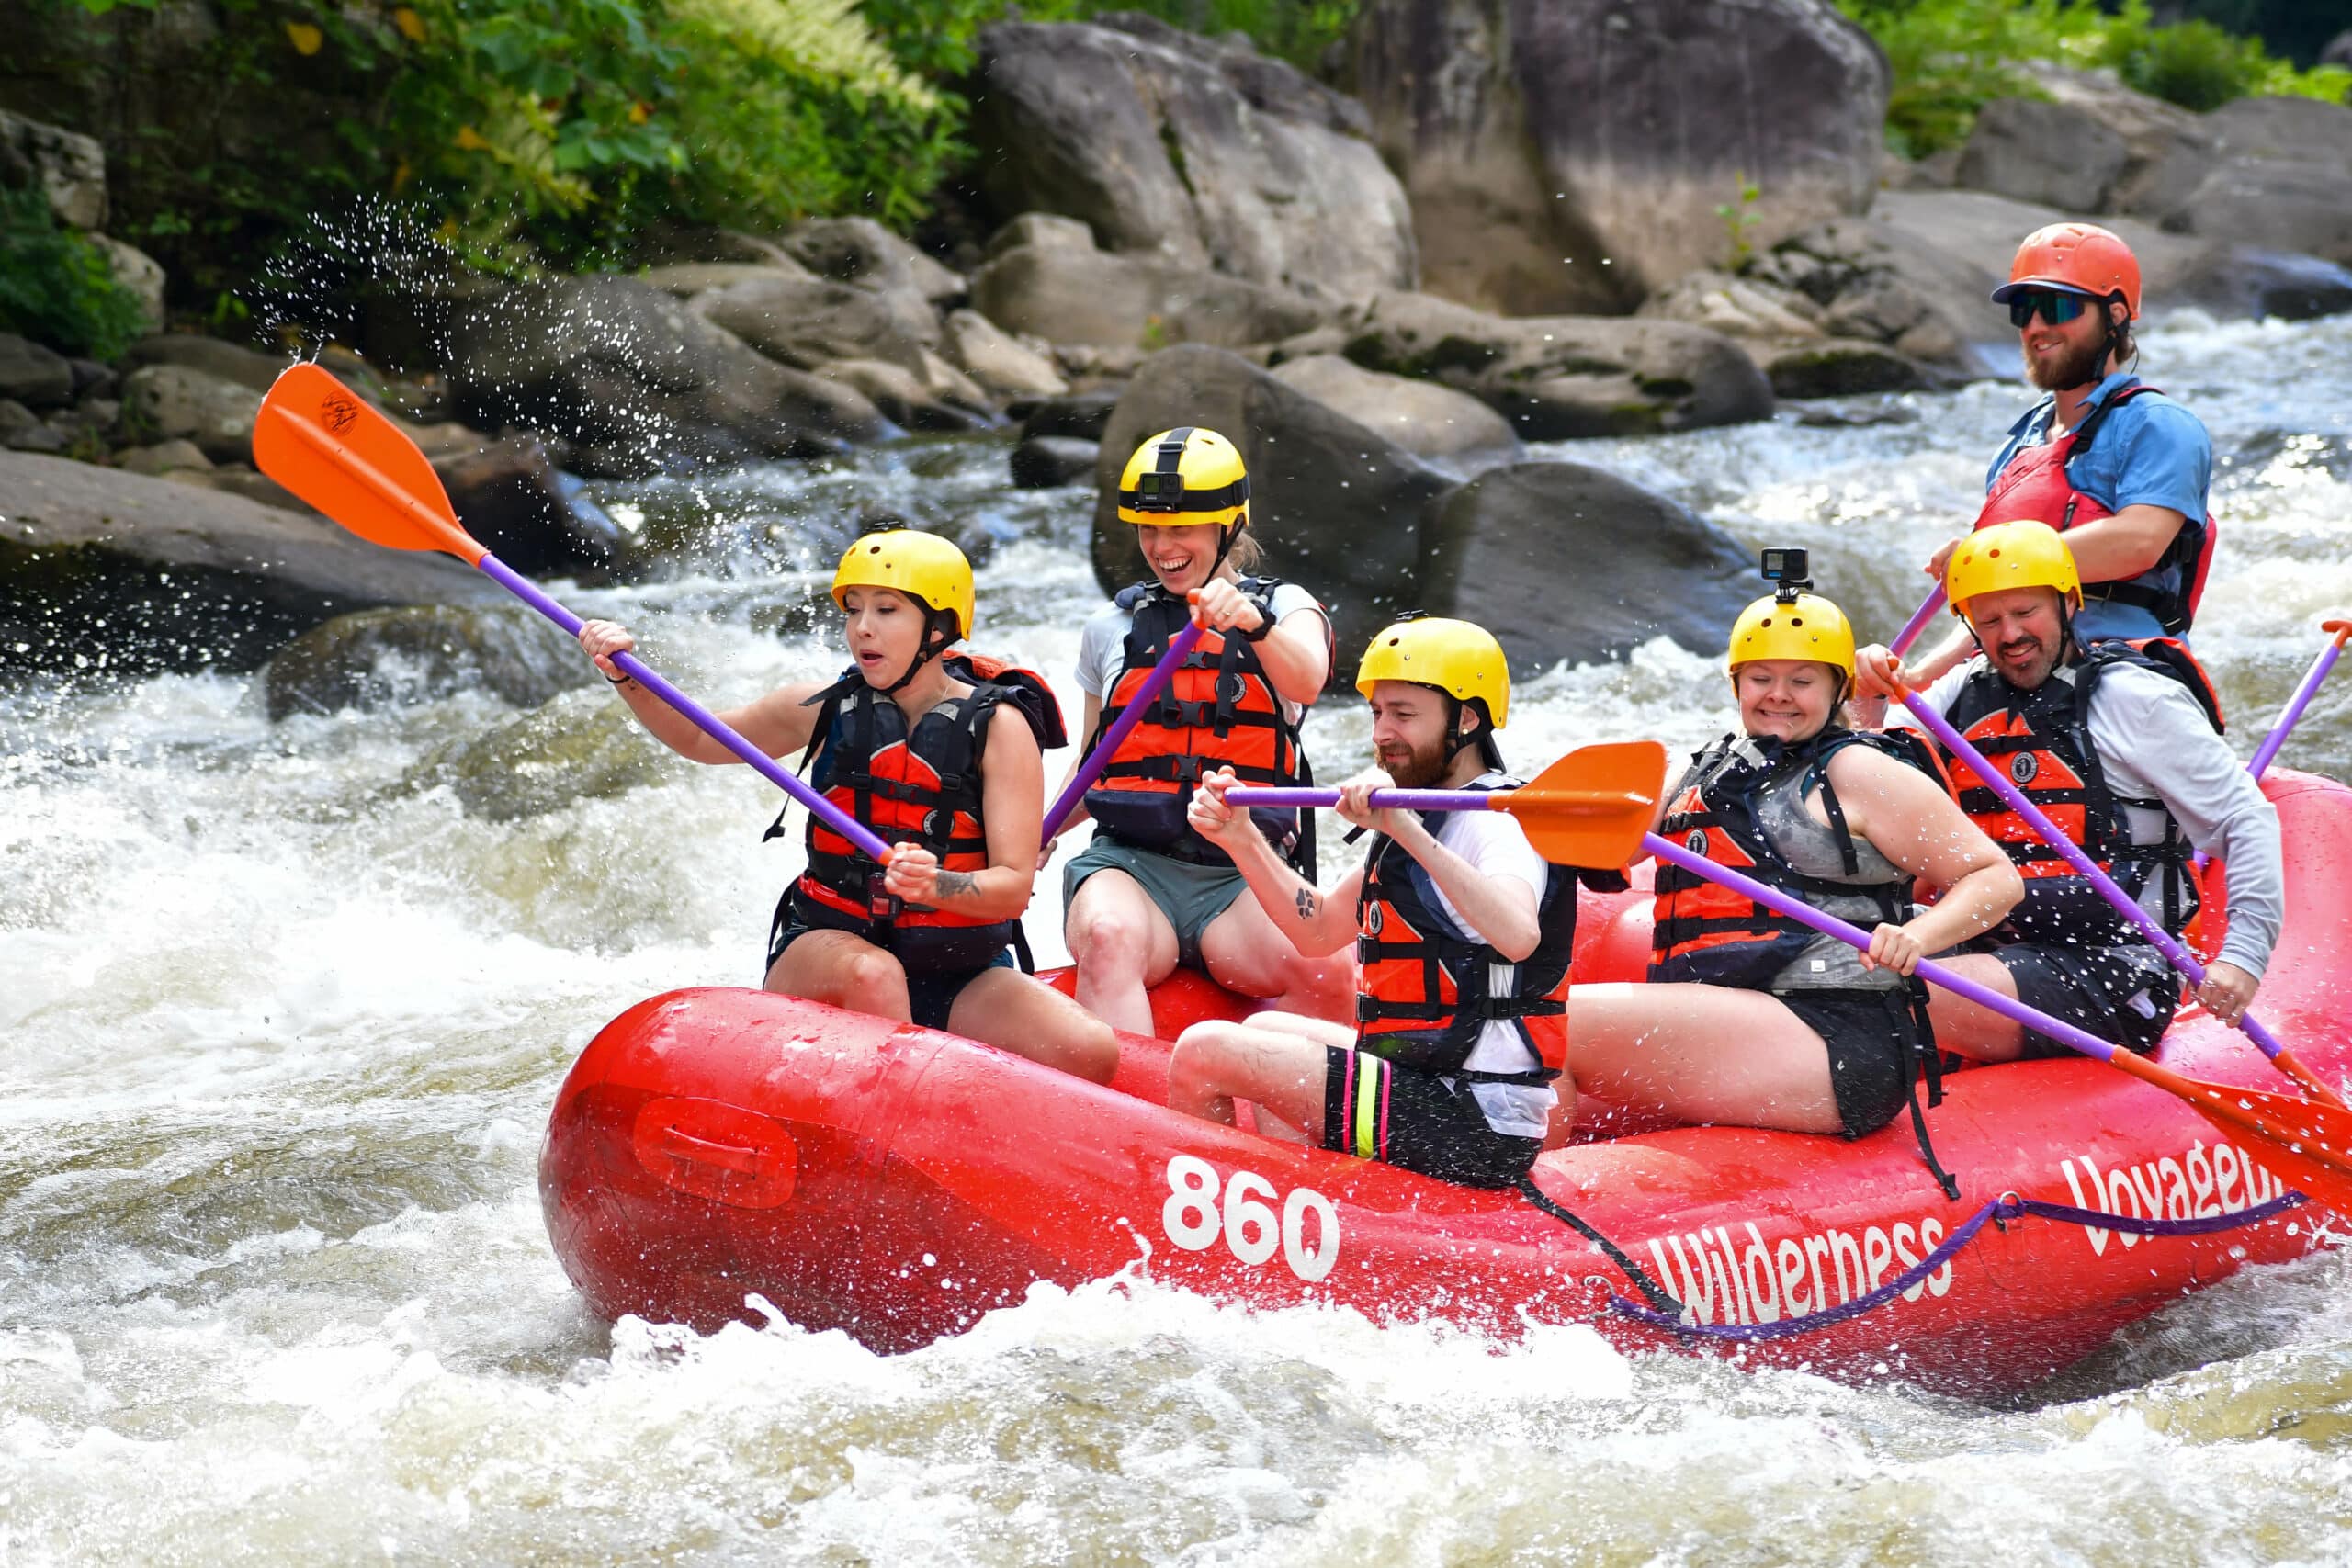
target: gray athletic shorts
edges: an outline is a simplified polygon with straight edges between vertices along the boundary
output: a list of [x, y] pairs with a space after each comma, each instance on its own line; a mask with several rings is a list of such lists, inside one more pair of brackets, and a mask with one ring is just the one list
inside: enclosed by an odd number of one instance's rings
[[1180, 965], [1203, 970], [1200, 944], [1203, 930], [1248, 891], [1245, 879], [1232, 864], [1200, 865], [1107, 840], [1098, 834], [1086, 849], [1065, 867], [1063, 890], [1066, 911], [1087, 879], [1100, 870], [1114, 869], [1131, 875], [1170, 924], [1177, 938]]

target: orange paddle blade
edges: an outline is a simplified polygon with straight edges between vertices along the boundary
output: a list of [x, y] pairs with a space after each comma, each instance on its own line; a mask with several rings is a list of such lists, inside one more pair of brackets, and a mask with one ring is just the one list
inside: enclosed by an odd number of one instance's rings
[[255, 466], [294, 494], [359, 536], [392, 549], [447, 552], [477, 566], [487, 552], [460, 525], [437, 474], [414, 443], [394, 424], [318, 365], [301, 362], [280, 373], [265, 400], [254, 429]]
[[2352, 1216], [2352, 1111], [2286, 1095], [2191, 1080], [2129, 1052], [2119, 1050], [2110, 1060], [2113, 1066], [2182, 1098], [2222, 1131], [2249, 1137], [2245, 1150], [2283, 1182], [2342, 1215]]
[[1492, 795], [1492, 808], [1512, 814], [1544, 859], [1553, 863], [1598, 869], [1622, 868], [1638, 853], [1643, 836], [1650, 829], [1664, 786], [1668, 756], [1661, 742], [1647, 740], [1588, 746], [1568, 753], [1523, 787]]

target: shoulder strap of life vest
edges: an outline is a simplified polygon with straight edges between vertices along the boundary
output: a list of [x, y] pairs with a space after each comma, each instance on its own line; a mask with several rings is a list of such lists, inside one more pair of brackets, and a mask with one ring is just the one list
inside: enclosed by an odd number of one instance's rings
[[2225, 733], [2225, 719], [2216, 688], [2191, 649], [2177, 638], [2109, 639], [2097, 644], [2081, 659], [2085, 668], [2078, 682], [2078, 705], [2086, 723], [2090, 696], [2105, 671], [2119, 664], [2128, 663], [2157, 671], [2181, 683], [2190, 694], [2217, 734]]
[[1065, 717], [1054, 694], [1043, 677], [1033, 671], [980, 654], [950, 654], [944, 662], [950, 675], [977, 688], [989, 684], [1001, 689], [998, 701], [1010, 701], [1029, 724], [1042, 750], [1057, 750], [1069, 744]]

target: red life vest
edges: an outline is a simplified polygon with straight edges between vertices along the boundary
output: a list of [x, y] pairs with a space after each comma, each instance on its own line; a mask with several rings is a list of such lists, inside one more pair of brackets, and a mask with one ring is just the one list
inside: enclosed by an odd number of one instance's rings
[[[1534, 952], [1517, 964], [1445, 915], [1428, 871], [1391, 839], [1376, 835], [1367, 857], [1358, 901], [1358, 1047], [1408, 1069], [1490, 1082], [1541, 1084], [1557, 1077], [1565, 1063], [1567, 1039], [1566, 998], [1580, 878], [1600, 887], [1623, 888], [1617, 874], [1551, 866], [1539, 902], [1539, 942]], [[1463, 1066], [1489, 1021], [1513, 1022], [1535, 1064], [1521, 1072], [1465, 1071]], [[1518, 787], [1514, 780], [1475, 784], [1477, 790]], [[1435, 832], [1435, 814], [1423, 818]]]
[[[2135, 899], [2154, 875], [2162, 878], [2162, 921], [2177, 935], [2197, 911], [2199, 899], [2189, 845], [2162, 799], [2119, 797], [2111, 789], [2089, 732], [2090, 704], [2105, 673], [2124, 663], [2154, 670], [2185, 685], [2219, 734], [2224, 720], [2213, 686], [2188, 648], [2173, 639], [2101, 641], [2030, 693], [2021, 693], [1985, 663], [1964, 681], [1945, 716], [1992, 766], [2003, 768], [2021, 792]], [[2141, 942], [2140, 932], [1964, 762], [1947, 756], [1962, 810], [2007, 852], [2026, 880], [2025, 897], [2008, 916], [2002, 931], [2014, 939], [2100, 946]], [[2165, 835], [2159, 843], [2134, 842], [2126, 807], [2162, 813]]]
[[[2112, 516], [2113, 511], [2075, 487], [2068, 472], [2069, 462], [2087, 452], [2111, 410], [2133, 397], [2158, 389], [2134, 381], [2115, 390], [2072, 432], [2018, 451], [1995, 479], [1973, 527], [1979, 529], [2007, 521], [2038, 520], [2061, 532], [2077, 525]], [[2186, 519], [2157, 565], [2125, 581], [2083, 582], [2086, 600], [2107, 600], [2147, 609], [2169, 634], [2189, 630], [2207, 582], [2217, 537], [2217, 525], [2210, 515]]]
[[[1035, 673], [977, 656], [947, 655], [943, 668], [972, 691], [935, 705], [909, 729], [903, 711], [854, 669], [808, 702], [822, 705], [803, 767], [826, 798], [888, 843], [913, 842], [937, 855], [943, 869], [976, 873], [989, 866], [983, 811], [983, 752], [989, 726], [1000, 705], [1012, 702], [1046, 750], [1068, 744], [1059, 708], [1046, 682]], [[981, 967], [1020, 940], [1019, 920], [989, 920], [903, 901], [884, 890], [883, 868], [812, 816], [807, 829], [808, 867], [776, 911], [813, 929], [849, 931], [892, 953], [910, 972], [947, 972]], [[783, 831], [781, 813], [766, 838]]]
[[[1202, 636], [1143, 718], [1126, 737], [1084, 798], [1099, 830], [1118, 841], [1197, 863], [1229, 864], [1231, 857], [1192, 829], [1186, 818], [1193, 793], [1204, 773], [1229, 766], [1242, 784], [1256, 785], [1309, 784], [1313, 779], [1298, 734], [1248, 638], [1209, 632]], [[1124, 589], [1114, 601], [1132, 615], [1118, 675], [1107, 694], [1090, 752], [1130, 703], [1190, 615], [1188, 604], [1152, 582]], [[1312, 813], [1252, 810], [1259, 828], [1293, 864], [1311, 874], [1315, 863]], [[1248, 577], [1238, 586], [1258, 600], [1271, 625], [1271, 596], [1279, 580]]]
[[[1908, 876], [1882, 883], [1812, 876], [1795, 870], [1774, 848], [1760, 826], [1759, 804], [1766, 793], [1789, 788], [1809, 795], [1816, 787], [1849, 875], [1859, 875], [1860, 859], [1827, 770], [1830, 758], [1849, 745], [1864, 745], [1909, 763], [1951, 787], [1931, 750], [1909, 730], [1871, 732], [1832, 728], [1794, 747], [1733, 734], [1695, 757], [1658, 831], [1714, 863], [1734, 869], [1865, 928], [1906, 919], [1914, 885]], [[1818, 938], [1813, 929], [1683, 868], [1660, 863], [1656, 871], [1652, 956], [1646, 977], [1653, 983], [1698, 982], [1764, 990]]]

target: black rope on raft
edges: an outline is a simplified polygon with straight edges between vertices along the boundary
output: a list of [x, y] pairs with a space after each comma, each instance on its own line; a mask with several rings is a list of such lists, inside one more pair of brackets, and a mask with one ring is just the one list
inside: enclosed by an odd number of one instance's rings
[[[1667, 1314], [1678, 1322], [1687, 1310], [1679, 1301], [1652, 1280], [1631, 1257], [1589, 1224], [1541, 1192], [1531, 1176], [1522, 1176], [1517, 1189], [1534, 1207], [1566, 1224], [1593, 1243], [1645, 1295], [1657, 1314]], [[1612, 1304], [1624, 1299], [1612, 1294]]]
[[[2301, 1192], [2290, 1192], [2254, 1208], [2215, 1216], [2185, 1220], [2145, 1219], [2007, 1195], [1987, 1202], [1916, 1265], [1870, 1292], [1832, 1308], [1770, 1323], [1747, 1325], [1704, 1325], [1689, 1322], [1681, 1310], [1658, 1308], [1654, 1286], [1634, 1268], [1627, 1274], [1651, 1301], [1649, 1308], [1614, 1292], [1609, 1304], [1616, 1314], [1679, 1336], [1743, 1342], [1767, 1341], [1804, 1334], [1848, 1320], [1880, 1307], [1925, 1280], [1975, 1239], [1987, 1222], [2001, 1224], [2026, 1215], [2084, 1226], [2141, 1235], [2180, 1237], [2205, 1235], [2264, 1223], [2309, 1201]], [[1623, 1269], [1628, 1267], [1622, 1255], [1604, 1242], [1601, 1246]]]

